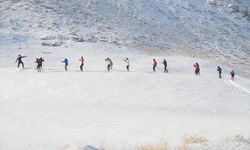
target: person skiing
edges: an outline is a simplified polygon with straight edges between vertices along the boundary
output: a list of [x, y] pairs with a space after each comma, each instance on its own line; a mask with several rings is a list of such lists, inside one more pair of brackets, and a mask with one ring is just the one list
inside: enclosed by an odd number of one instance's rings
[[36, 58], [35, 63], [37, 63], [37, 65], [36, 69], [38, 70], [39, 69], [39, 65], [38, 64], [39, 60], [40, 59]]
[[81, 62], [80, 69], [82, 72], [83, 70], [84, 62], [84, 58], [82, 57], [78, 60]]
[[164, 72], [166, 73], [167, 72], [168, 74], [167, 66], [167, 62], [165, 58], [162, 63], [164, 66]]
[[37, 68], [38, 72], [41, 72], [42, 68], [42, 64], [44, 61], [44, 60], [41, 56], [38, 60], [38, 58], [36, 58]]
[[219, 67], [218, 65], [217, 70], [219, 74], [219, 78], [221, 79], [222, 78], [221, 73], [222, 75], [222, 70], [220, 66]]
[[154, 58], [153, 60], [153, 71], [156, 72], [156, 69], [155, 69], [157, 65], [157, 62]]
[[110, 65], [110, 70], [113, 70], [113, 63], [111, 59], [109, 57]]
[[112, 68], [113, 63], [112, 62], [110, 58], [106, 58], [105, 60], [107, 63], [107, 69], [109, 72]]
[[200, 67], [198, 63], [196, 63], [193, 65], [195, 69], [195, 73], [196, 75], [200, 75]]
[[130, 71], [129, 66], [130, 68], [130, 62], [128, 58], [124, 59], [124, 60], [127, 64], [126, 68], [128, 72]]
[[15, 62], [18, 63], [18, 67], [17, 65], [18, 69], [21, 63], [23, 70], [24, 68], [24, 64], [22, 60], [22, 59], [28, 57], [26, 56], [22, 56], [19, 54]]
[[231, 80], [234, 80], [235, 73], [233, 69], [230, 73], [231, 75]]
[[68, 71], [68, 67], [67, 69], [68, 65], [68, 60], [69, 59], [65, 58], [64, 61], [60, 61], [65, 64], [65, 71]]

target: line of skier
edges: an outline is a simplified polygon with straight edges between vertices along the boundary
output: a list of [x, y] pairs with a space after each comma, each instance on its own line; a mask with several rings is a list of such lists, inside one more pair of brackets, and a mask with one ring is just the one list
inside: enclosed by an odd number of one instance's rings
[[[44, 60], [41, 56], [40, 58], [36, 58], [35, 63], [37, 63], [37, 67], [36, 68], [38, 72], [41, 72], [42, 68], [42, 67]], [[22, 59], [28, 57], [26, 56], [22, 56], [19, 54], [15, 62], [18, 63], [17, 67], [19, 68], [21, 64], [23, 69], [24, 69], [24, 64], [22, 60]], [[113, 68], [113, 62], [110, 58], [106, 58], [105, 61], [107, 64], [107, 71], [111, 71]], [[195, 75], [200, 76], [200, 65], [197, 63], [196, 63], [192, 66], [195, 68], [194, 71]], [[68, 68], [69, 62], [67, 58], [60, 62], [64, 63], [64, 67], [65, 71], [68, 71]], [[126, 64], [126, 69], [129, 73], [130, 69], [130, 60], [127, 58], [125, 58], [124, 61]], [[80, 71], [83, 71], [84, 62], [84, 58], [81, 56], [80, 60], [79, 58], [80, 64]], [[168, 64], [165, 58], [162, 63], [164, 67], [164, 72], [167, 73], [168, 73], [168, 71], [167, 66]], [[153, 64], [153, 72], [156, 72], [156, 68], [158, 63], [157, 63], [156, 59], [153, 59], [152, 66]], [[219, 66], [217, 66], [217, 70], [219, 74], [219, 79], [223, 78], [222, 77], [222, 68]], [[230, 73], [231, 77], [231, 80], [234, 80], [235, 73], [233, 69]]]
[[[217, 66], [217, 70], [219, 74], [219, 77], [221, 80], [222, 76], [222, 70], [220, 66]], [[231, 80], [234, 80], [235, 73], [233, 69], [230, 73], [231, 77]]]

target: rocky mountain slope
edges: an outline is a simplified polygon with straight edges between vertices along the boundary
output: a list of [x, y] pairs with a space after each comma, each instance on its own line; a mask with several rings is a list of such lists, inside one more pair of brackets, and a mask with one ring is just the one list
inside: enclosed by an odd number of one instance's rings
[[28, 0], [24, 1], [18, 0], [0, 0], [0, 39], [0, 45], [13, 45], [17, 44], [21, 45], [33, 41], [44, 46], [67, 46], [67, 42], [94, 42], [109, 43], [113, 45], [121, 46], [132, 47], [149, 52], [162, 52], [168, 54], [188, 55], [198, 57], [208, 57], [234, 67], [236, 71], [246, 75], [250, 65], [250, 35], [250, 2], [247, 0], [145, 0], [77, 0], [72, 1], [68, 0]]

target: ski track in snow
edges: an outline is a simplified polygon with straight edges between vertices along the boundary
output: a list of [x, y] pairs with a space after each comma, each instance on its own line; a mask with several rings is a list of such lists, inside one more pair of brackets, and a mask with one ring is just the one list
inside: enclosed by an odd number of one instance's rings
[[250, 90], [247, 89], [242, 86], [231, 80], [224, 80], [224, 82], [229, 84], [236, 88], [249, 94], [250, 94]]

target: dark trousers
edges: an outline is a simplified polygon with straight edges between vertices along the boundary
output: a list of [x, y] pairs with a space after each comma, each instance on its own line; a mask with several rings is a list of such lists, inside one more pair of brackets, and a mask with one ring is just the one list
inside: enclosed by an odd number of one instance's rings
[[83, 71], [83, 65], [85, 64], [81, 64], [80, 66], [80, 70]]
[[127, 71], [130, 71], [129, 68], [131, 66], [127, 65], [126, 67]]
[[153, 69], [154, 73], [156, 70], [155, 69], [157, 65], [153, 65]]
[[200, 75], [200, 70], [198, 69], [196, 69], [195, 72], [196, 75]]
[[21, 63], [23, 70], [24, 68], [24, 64], [21, 60], [20, 62], [19, 60], [17, 68], [18, 66], [18, 69]]
[[111, 67], [110, 63], [107, 67], [107, 70], [110, 71]]
[[42, 64], [38, 64], [37, 66], [37, 70], [40, 72], [42, 68]]
[[219, 77], [221, 80], [222, 77], [221, 73], [219, 73]]
[[68, 70], [67, 68], [68, 64], [65, 64], [65, 71], [69, 71]]
[[234, 75], [231, 75], [231, 80], [234, 80]]
[[164, 72], [168, 72], [167, 67], [168, 66], [164, 66]]

